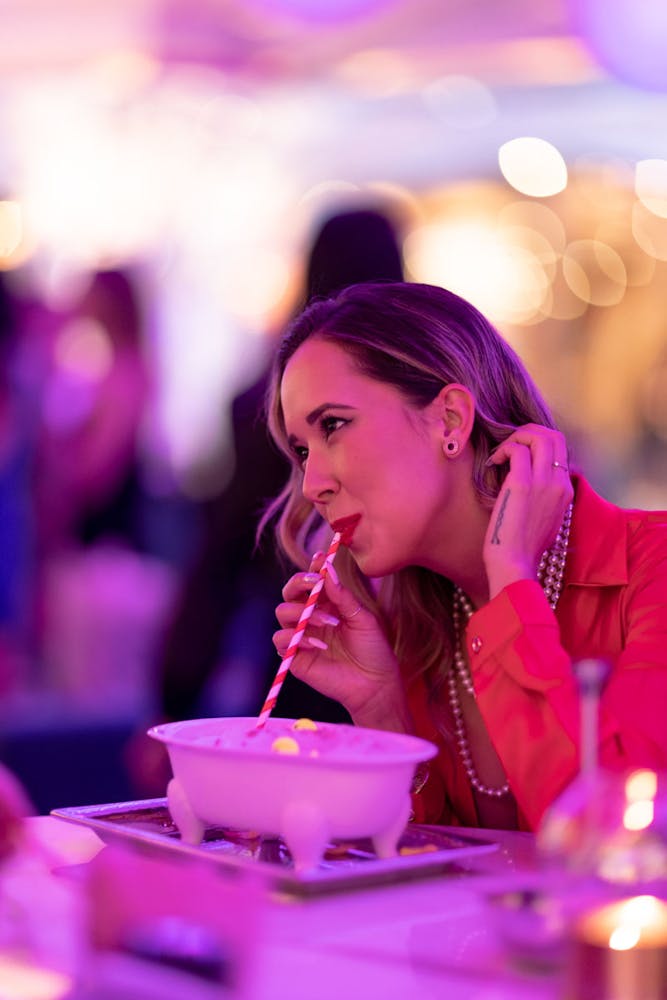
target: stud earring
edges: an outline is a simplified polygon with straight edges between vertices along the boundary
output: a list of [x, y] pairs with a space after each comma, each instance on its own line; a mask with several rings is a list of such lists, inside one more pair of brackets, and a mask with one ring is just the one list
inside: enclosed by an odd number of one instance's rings
[[445, 444], [444, 448], [445, 452], [448, 457], [454, 457], [458, 452], [460, 446], [458, 440], [452, 439]]

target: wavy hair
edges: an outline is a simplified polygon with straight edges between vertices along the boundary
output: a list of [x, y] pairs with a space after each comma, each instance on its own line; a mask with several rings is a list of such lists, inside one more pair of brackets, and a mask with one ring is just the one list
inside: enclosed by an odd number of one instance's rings
[[[346, 351], [361, 374], [394, 387], [418, 410], [427, 407], [445, 385], [457, 382], [468, 387], [475, 401], [475, 418], [470, 440], [474, 451], [473, 485], [481, 502], [492, 508], [506, 471], [485, 464], [490, 452], [519, 426], [531, 422], [555, 428], [554, 419], [521, 361], [492, 324], [470, 303], [442, 287], [407, 282], [369, 282], [350, 286], [331, 298], [311, 303], [288, 327], [275, 358], [267, 401], [268, 426], [277, 444], [293, 462], [289, 481], [265, 514], [264, 524], [276, 515], [278, 544], [296, 565], [306, 566], [315, 541], [321, 546], [326, 525], [302, 493], [302, 472], [288, 446], [279, 388], [287, 363], [302, 343], [313, 336], [336, 345]], [[451, 666], [454, 638], [451, 616], [452, 581], [422, 567], [407, 567], [381, 581], [379, 589], [360, 573], [346, 549], [337, 556], [344, 580], [364, 603], [378, 611], [401, 664], [411, 674], [423, 673], [432, 696], [436, 696]]]

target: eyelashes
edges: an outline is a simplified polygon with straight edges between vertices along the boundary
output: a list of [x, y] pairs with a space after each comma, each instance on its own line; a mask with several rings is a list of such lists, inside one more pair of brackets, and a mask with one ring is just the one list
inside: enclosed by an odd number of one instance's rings
[[322, 435], [326, 441], [332, 434], [350, 421], [340, 417], [327, 416], [320, 419], [319, 425]]
[[[317, 424], [320, 435], [325, 442], [329, 440], [334, 433], [339, 430], [350, 422], [349, 420], [338, 416], [329, 415], [321, 417]], [[303, 466], [308, 457], [309, 449], [304, 446], [295, 444], [290, 448], [295, 461], [299, 466]]]

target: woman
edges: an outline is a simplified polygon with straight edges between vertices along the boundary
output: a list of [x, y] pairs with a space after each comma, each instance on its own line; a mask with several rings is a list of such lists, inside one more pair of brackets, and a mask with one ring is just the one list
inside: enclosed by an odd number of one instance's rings
[[488, 321], [471, 305], [443, 288], [402, 283], [354, 285], [332, 299], [312, 304], [290, 327], [277, 354], [268, 416], [273, 436], [292, 461], [291, 480], [274, 507], [282, 507], [278, 534], [284, 550], [308, 571], [296, 573], [285, 586], [273, 643], [284, 654], [323, 555], [307, 555], [319, 530], [350, 516], [357, 522], [349, 548], [340, 553], [292, 666], [295, 675], [344, 705], [357, 725], [415, 733], [438, 744], [440, 752], [413, 804], [417, 821], [534, 830], [547, 807], [578, 771], [579, 700], [571, 663], [583, 657], [604, 657], [613, 665], [601, 704], [599, 759], [608, 768], [667, 764], [666, 691], [667, 515], [620, 511], [597, 496], [583, 479], [569, 474], [566, 442], [522, 364]]

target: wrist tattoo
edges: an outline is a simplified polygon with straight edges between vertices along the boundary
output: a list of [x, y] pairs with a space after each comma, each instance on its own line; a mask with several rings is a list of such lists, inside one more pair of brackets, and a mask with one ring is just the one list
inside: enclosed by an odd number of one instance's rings
[[491, 540], [491, 544], [495, 544], [497, 545], [501, 543], [499, 532], [504, 518], [505, 511], [511, 492], [512, 491], [508, 489], [502, 497], [501, 504], [497, 515]]

